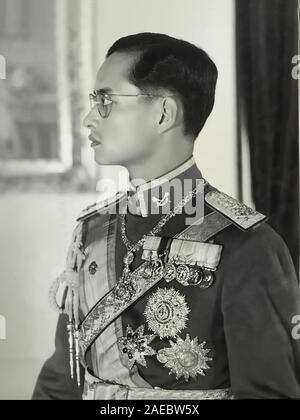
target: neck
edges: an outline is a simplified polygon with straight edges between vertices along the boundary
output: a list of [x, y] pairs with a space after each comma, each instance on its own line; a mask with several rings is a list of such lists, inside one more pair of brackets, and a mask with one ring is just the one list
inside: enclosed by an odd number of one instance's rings
[[192, 156], [193, 151], [191, 146], [191, 148], [187, 148], [179, 153], [174, 150], [172, 151], [168, 150], [164, 152], [165, 151], [160, 150], [156, 153], [147, 158], [145, 161], [141, 161], [137, 164], [131, 164], [127, 166], [130, 176], [130, 180], [138, 180], [142, 181], [136, 183], [139, 184], [143, 182], [147, 182], [151, 180], [159, 177], [169, 172], [187, 160]]

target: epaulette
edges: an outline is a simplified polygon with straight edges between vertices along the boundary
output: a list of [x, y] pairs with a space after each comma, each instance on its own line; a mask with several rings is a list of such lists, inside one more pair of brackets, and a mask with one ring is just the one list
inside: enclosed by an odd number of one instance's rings
[[122, 201], [127, 197], [127, 193], [123, 191], [119, 192], [115, 195], [115, 196], [101, 200], [87, 207], [83, 210], [81, 212], [78, 218], [77, 217], [77, 221], [82, 221], [87, 219], [97, 214], [113, 213], [117, 208], [118, 204]]
[[209, 207], [215, 210], [224, 216], [228, 219], [235, 225], [244, 231], [248, 231], [250, 229], [267, 220], [266, 216], [256, 211], [255, 210], [234, 198], [210, 186], [209, 187], [205, 195], [205, 201]]

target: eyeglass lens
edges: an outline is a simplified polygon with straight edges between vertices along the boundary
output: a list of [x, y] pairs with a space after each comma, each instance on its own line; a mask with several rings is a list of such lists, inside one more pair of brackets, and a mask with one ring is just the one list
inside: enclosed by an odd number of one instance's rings
[[90, 104], [92, 108], [96, 105], [99, 113], [102, 118], [106, 118], [108, 117], [111, 110], [111, 108], [112, 104], [110, 99], [106, 98], [103, 94], [99, 93], [95, 94], [90, 94]]

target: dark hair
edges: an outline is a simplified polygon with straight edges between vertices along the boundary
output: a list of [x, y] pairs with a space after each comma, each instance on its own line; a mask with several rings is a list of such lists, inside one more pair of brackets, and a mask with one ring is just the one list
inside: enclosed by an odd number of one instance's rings
[[138, 53], [130, 72], [128, 80], [144, 93], [154, 90], [165, 89], [179, 96], [183, 106], [184, 118], [184, 135], [191, 135], [196, 139], [212, 110], [214, 103], [215, 89], [218, 73], [216, 66], [204, 50], [188, 42], [158, 33], [139, 33], [118, 39], [109, 49], [106, 55], [108, 57], [115, 52]]

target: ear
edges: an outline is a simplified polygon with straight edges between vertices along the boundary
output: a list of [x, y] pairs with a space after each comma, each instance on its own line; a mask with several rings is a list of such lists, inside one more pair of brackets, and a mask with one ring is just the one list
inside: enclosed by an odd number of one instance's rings
[[161, 108], [159, 114], [158, 128], [159, 134], [161, 134], [166, 131], [178, 124], [179, 112], [179, 108], [177, 103], [173, 97], [162, 98], [164, 99], [160, 103]]

